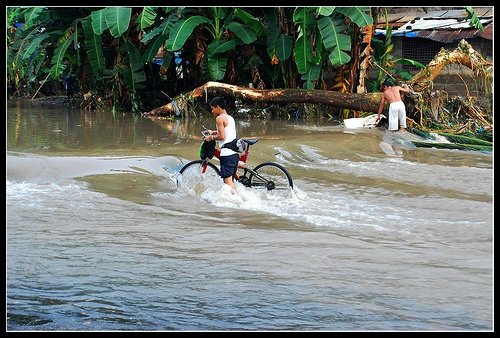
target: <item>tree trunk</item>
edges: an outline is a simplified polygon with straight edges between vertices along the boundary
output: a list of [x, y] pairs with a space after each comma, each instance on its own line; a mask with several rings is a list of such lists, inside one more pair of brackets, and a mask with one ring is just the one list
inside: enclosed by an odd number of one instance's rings
[[427, 67], [421, 70], [414, 76], [410, 82], [410, 86], [417, 92], [425, 90], [429, 88], [435, 78], [440, 74], [444, 67], [450, 64], [458, 64], [469, 68], [483, 78], [492, 78], [492, 63], [487, 61], [476, 51], [472, 47], [472, 46], [463, 39], [459, 43], [456, 49], [451, 52], [442, 48], [434, 58], [428, 63]]
[[[265, 90], [243, 87], [217, 82], [207, 82], [207, 83], [195, 89], [188, 93], [175, 98], [178, 107], [183, 110], [181, 107], [187, 107], [183, 102], [187, 97], [196, 100], [204, 99], [207, 103], [212, 96], [223, 96], [236, 98], [257, 102], [282, 104], [297, 103], [310, 103], [326, 105], [340, 108], [344, 108], [361, 111], [371, 111], [376, 112], [380, 103], [381, 97], [381, 93], [344, 93], [313, 89], [275, 89]], [[144, 114], [147, 115], [172, 115], [175, 111], [175, 106], [171, 102]]]

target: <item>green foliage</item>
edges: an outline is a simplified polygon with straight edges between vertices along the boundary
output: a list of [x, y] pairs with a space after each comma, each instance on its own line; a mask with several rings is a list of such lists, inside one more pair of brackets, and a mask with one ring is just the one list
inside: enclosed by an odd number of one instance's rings
[[472, 7], [468, 6], [464, 8], [465, 9], [468, 15], [468, 19], [470, 19], [470, 27], [484, 31], [484, 28], [476, 13], [475, 12]]
[[107, 29], [107, 25], [105, 17], [106, 9], [100, 9], [102, 10], [93, 11], [91, 14], [91, 24], [94, 34], [99, 36]]
[[50, 72], [52, 78], [58, 78], [63, 73], [65, 66], [63, 62], [66, 51], [73, 41], [73, 33], [71, 33], [67, 39], [64, 34], [58, 42], [58, 46], [55, 50], [52, 57], [51, 64], [53, 65]]
[[167, 39], [169, 32], [175, 21], [168, 20], [164, 20], [158, 27], [152, 30], [143, 36], [141, 43], [147, 46], [142, 56], [143, 63], [147, 63], [151, 61], [156, 55], [158, 51]]
[[248, 26], [235, 22], [231, 22], [224, 26], [228, 30], [234, 32], [237, 37], [245, 44], [250, 44], [256, 41], [257, 37], [254, 31]]
[[87, 54], [89, 63], [93, 71], [94, 78], [97, 80], [101, 80], [105, 66], [105, 61], [102, 48], [102, 39], [100, 34], [95, 34], [94, 16], [94, 12], [91, 17], [88, 17], [82, 20], [82, 24], [84, 33], [85, 40], [85, 47]]
[[193, 31], [198, 25], [210, 23], [210, 20], [205, 17], [201, 16], [191, 16], [186, 19], [176, 22], [170, 30], [168, 38], [166, 44], [166, 48], [170, 51], [176, 51], [181, 49], [184, 45], [186, 41], [191, 35]]
[[[268, 86], [316, 88], [325, 72], [335, 70], [357, 60], [353, 52], [354, 43], [358, 43], [359, 29], [373, 24], [370, 7], [266, 7], [262, 8], [204, 7], [97, 7], [67, 8], [34, 6], [22, 8], [8, 7], [7, 13], [8, 25], [18, 21], [25, 24], [7, 35], [8, 87], [23, 88], [44, 79], [49, 73], [55, 79], [70, 70], [85, 78], [87, 84], [103, 98], [113, 97], [114, 108], [127, 107], [139, 111], [142, 90], [158, 90], [157, 85], [166, 85], [151, 62], [161, 49], [165, 47], [162, 74], [174, 74], [171, 61], [175, 52], [181, 51], [183, 65], [188, 65], [190, 80], [203, 81], [207, 80], [258, 81]], [[372, 39], [374, 65], [379, 65], [377, 82], [389, 75], [407, 79], [412, 75], [399, 69], [396, 65], [409, 64], [419, 67], [424, 66], [412, 60], [392, 58], [393, 46], [391, 39], [391, 28], [387, 25], [385, 40]], [[477, 24], [477, 16], [468, 8], [471, 21]]]
[[212, 58], [210, 55], [208, 58], [208, 64], [210, 75], [213, 80], [218, 81], [222, 79], [224, 77], [227, 66], [227, 63], [228, 59], [226, 58], [220, 57], [216, 57]]
[[370, 9], [369, 7], [336, 7], [336, 11], [350, 18], [352, 22], [354, 22], [357, 26], [362, 27], [368, 26], [373, 24], [373, 18], [369, 15]]
[[319, 65], [315, 65], [311, 67], [310, 67], [309, 71], [300, 78], [304, 81], [304, 88], [309, 89], [314, 89], [315, 85], [315, 83], [319, 77], [321, 71], [321, 67]]
[[479, 145], [492, 147], [492, 142], [488, 141], [475, 137], [461, 135], [442, 132], [437, 132], [438, 135], [442, 135], [443, 136], [449, 141], [453, 143], [456, 143], [472, 145]]
[[349, 54], [346, 53], [346, 51], [350, 52], [351, 48], [351, 39], [349, 35], [341, 33], [346, 31], [347, 27], [341, 19], [334, 19], [330, 17], [323, 17], [318, 20], [318, 27], [322, 36], [324, 45], [327, 50], [332, 50], [329, 56], [329, 60], [334, 67], [338, 67], [349, 62], [351, 58]]
[[277, 38], [271, 41], [271, 48], [275, 51], [278, 58], [278, 59], [283, 61], [289, 59], [292, 53], [293, 39], [292, 37], [285, 34], [279, 34]]
[[473, 144], [449, 143], [427, 142], [414, 141], [410, 141], [417, 147], [430, 148], [447, 149], [468, 150], [472, 151], [491, 152], [492, 150], [492, 146], [481, 145]]
[[154, 12], [154, 7], [144, 7], [140, 14], [138, 16], [136, 20], [136, 24], [138, 25], [138, 30], [143, 31], [147, 28], [154, 24], [157, 15], [155, 11]]
[[[351, 61], [352, 43], [354, 27], [361, 28], [373, 24], [373, 18], [369, 15], [370, 11], [370, 7], [329, 7], [307, 8], [296, 8], [293, 14], [293, 21], [298, 29], [298, 34], [294, 48], [294, 57], [298, 72], [303, 75], [308, 74], [303, 79], [305, 88], [311, 88], [311, 85], [317, 81], [321, 75], [321, 69], [319, 74], [315, 71], [309, 72], [310, 68], [316, 65], [322, 66], [327, 57], [330, 65], [335, 69], [347, 64]], [[352, 22], [351, 26], [346, 23], [346, 16]], [[317, 38], [319, 34], [321, 38]]]
[[108, 7], [105, 11], [105, 17], [106, 23], [113, 37], [120, 37], [124, 32], [128, 30], [131, 18], [132, 9], [127, 7]]
[[[266, 33], [267, 29], [266, 28], [262, 22], [252, 15], [246, 11], [240, 8], [235, 8], [233, 12], [234, 16], [242, 21], [245, 25], [249, 26], [256, 36], [256, 38], [259, 37], [264, 37]], [[254, 41], [249, 42], [250, 43]]]

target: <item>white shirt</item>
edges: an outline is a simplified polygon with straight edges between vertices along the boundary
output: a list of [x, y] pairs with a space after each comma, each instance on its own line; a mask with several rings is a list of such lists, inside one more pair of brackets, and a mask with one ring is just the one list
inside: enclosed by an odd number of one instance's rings
[[225, 114], [228, 121], [228, 125], [224, 128], [225, 134], [225, 138], [223, 141], [219, 139], [219, 147], [221, 150], [220, 156], [228, 156], [236, 153], [236, 152], [228, 148], [222, 148], [222, 147], [225, 143], [230, 142], [236, 138], [236, 130], [235, 121], [233, 117], [231, 115]]

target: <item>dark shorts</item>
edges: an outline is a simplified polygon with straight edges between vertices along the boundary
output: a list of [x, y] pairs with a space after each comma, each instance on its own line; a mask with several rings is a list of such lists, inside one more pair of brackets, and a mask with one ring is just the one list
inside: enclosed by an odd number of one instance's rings
[[236, 173], [239, 160], [239, 154], [231, 154], [233, 155], [225, 156], [221, 156], [220, 159], [220, 165], [221, 177], [224, 178], [230, 177], [234, 175]]

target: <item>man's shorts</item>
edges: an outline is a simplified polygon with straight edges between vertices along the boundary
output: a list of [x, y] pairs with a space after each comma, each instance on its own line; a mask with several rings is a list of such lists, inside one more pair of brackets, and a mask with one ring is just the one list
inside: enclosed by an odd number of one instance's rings
[[406, 112], [404, 103], [402, 101], [398, 101], [390, 104], [389, 109], [389, 121], [388, 130], [398, 130], [400, 126], [402, 128], [406, 128]]
[[220, 162], [221, 168], [220, 166], [221, 176], [223, 178], [225, 178], [233, 176], [236, 173], [239, 160], [239, 155], [240, 154], [236, 153], [228, 156], [221, 156], [220, 158]]

